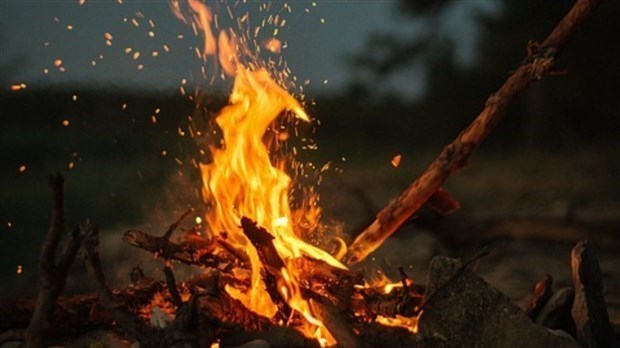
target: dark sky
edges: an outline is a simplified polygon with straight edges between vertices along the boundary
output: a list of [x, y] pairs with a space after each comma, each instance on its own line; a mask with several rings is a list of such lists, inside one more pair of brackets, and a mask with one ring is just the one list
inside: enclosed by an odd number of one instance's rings
[[[0, 0], [0, 66], [2, 70], [1, 82], [9, 85], [18, 82], [26, 83], [29, 88], [60, 83], [130, 86], [138, 88], [175, 89], [185, 77], [189, 84], [202, 82], [197, 77], [200, 67], [192, 48], [200, 45], [200, 39], [194, 36], [192, 30], [173, 16], [167, 1], [105, 1], [85, 0], [81, 6], [78, 0], [43, 1], [13, 0]], [[282, 53], [299, 81], [310, 80], [309, 91], [323, 92], [342, 87], [352, 74], [344, 58], [347, 54], [361, 50], [368, 34], [374, 31], [390, 31], [408, 34], [415, 30], [415, 24], [398, 16], [396, 1], [315, 1], [289, 1], [292, 12], [283, 11], [283, 1], [274, 1], [268, 12], [257, 12], [258, 1], [237, 6], [238, 13], [250, 12], [250, 20], [256, 24], [270, 12], [287, 18], [287, 23], [278, 36], [289, 44]], [[461, 54], [468, 57], [474, 33], [467, 21], [471, 8], [489, 7], [489, 1], [461, 1], [452, 13], [453, 32], [462, 44]], [[414, 71], [411, 76], [391, 82], [407, 95], [415, 95], [421, 88]], [[53, 64], [58, 59], [62, 60], [63, 73]], [[106, 45], [105, 33], [112, 34], [111, 46]], [[140, 51], [140, 58], [133, 60], [133, 53]], [[165, 43], [171, 51], [167, 53], [162, 48]], [[152, 56], [153, 51], [159, 52], [157, 57]], [[217, 2], [206, 2], [215, 7]], [[132, 23], [133, 18], [138, 22], [138, 26]], [[130, 47], [131, 53], [124, 53]]]

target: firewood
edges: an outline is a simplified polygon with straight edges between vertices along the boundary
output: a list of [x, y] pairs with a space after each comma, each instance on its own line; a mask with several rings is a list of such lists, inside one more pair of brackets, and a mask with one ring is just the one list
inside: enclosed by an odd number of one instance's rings
[[606, 302], [603, 293], [603, 288], [602, 277], [598, 260], [596, 254], [591, 245], [586, 239], [578, 243], [573, 249], [571, 255], [571, 260], [573, 283], [575, 293], [574, 300], [571, 312], [575, 323], [577, 337], [580, 343], [587, 347], [616, 347], [614, 335], [610, 325]]
[[257, 251], [263, 266], [264, 273], [262, 277], [265, 284], [266, 290], [272, 300], [278, 308], [278, 319], [285, 321], [291, 316], [292, 310], [280, 292], [281, 284], [285, 284], [281, 271], [285, 266], [284, 262], [279, 255], [273, 243], [273, 236], [263, 228], [258, 226], [255, 222], [245, 217], [241, 218], [241, 225], [243, 232], [248, 238]]
[[530, 44], [528, 55], [504, 83], [499, 90], [490, 96], [481, 112], [468, 127], [459, 134], [455, 140], [444, 148], [436, 160], [399, 196], [378, 213], [376, 218], [352, 243], [344, 259], [347, 264], [352, 265], [362, 261], [391, 235], [436, 192], [449, 177], [466, 165], [471, 154], [490, 133], [501, 119], [512, 102], [532, 84], [553, 71], [558, 53], [577, 30], [592, 14], [601, 1], [597, 0], [577, 0], [574, 6], [552, 31], [542, 44]]
[[355, 286], [361, 283], [363, 276], [358, 273], [334, 267], [323, 261], [305, 256], [290, 261], [300, 273], [299, 284], [310, 296], [320, 296], [328, 300], [342, 310], [350, 309], [352, 297], [355, 291]]
[[148, 251], [164, 259], [178, 261], [189, 265], [193, 265], [218, 268], [224, 265], [233, 263], [238, 259], [221, 246], [215, 239], [208, 240], [205, 238], [199, 238], [203, 243], [197, 243], [193, 242], [180, 244], [170, 241], [169, 238], [156, 236], [139, 230], [128, 230], [123, 237], [123, 241], [131, 245]]
[[52, 190], [52, 207], [50, 227], [42, 246], [39, 263], [39, 286], [36, 303], [30, 322], [24, 336], [27, 348], [35, 348], [46, 346], [46, 336], [51, 328], [50, 324], [56, 304], [57, 299], [64, 289], [69, 268], [73, 263], [85, 234], [83, 226], [77, 226], [67, 240], [61, 253], [57, 258], [57, 250], [64, 228], [65, 213], [64, 208], [64, 178], [60, 175], [50, 177], [49, 184]]
[[207, 273], [195, 276], [185, 282], [185, 287], [198, 295], [198, 302], [199, 314], [202, 318], [201, 320], [213, 322], [216, 327], [224, 330], [237, 332], [244, 331], [265, 331], [273, 325], [271, 320], [253, 312], [246, 308], [240, 301], [233, 298], [223, 290], [227, 280], [222, 280], [220, 272], [216, 270], [212, 270]]
[[152, 347], [161, 342], [163, 335], [161, 331], [149, 326], [117, 301], [112, 291], [108, 285], [104, 274], [99, 256], [99, 235], [98, 228], [96, 225], [89, 228], [89, 233], [84, 244], [84, 248], [86, 252], [86, 256], [85, 260], [88, 271], [98, 284], [98, 290], [99, 298], [104, 307], [109, 311], [116, 322], [128, 335], [134, 338], [144, 346]]
[[423, 297], [421, 293], [414, 296], [396, 289], [387, 294], [376, 290], [372, 288], [364, 288], [356, 291], [357, 296], [354, 296], [351, 302], [351, 310], [355, 313], [369, 319], [373, 319], [379, 315], [386, 317], [395, 317], [397, 316], [412, 317], [418, 314], [418, 308], [422, 303]]
[[[102, 307], [99, 297], [94, 294], [82, 294], [69, 297], [58, 297], [56, 308], [49, 324], [55, 329], [49, 332], [48, 337], [52, 342], [61, 339], [71, 339], [91, 328], [112, 329], [114, 320], [110, 313]], [[142, 308], [150, 303], [154, 294], [164, 290], [164, 285], [160, 282], [147, 278], [139, 282], [132, 284], [126, 288], [113, 291], [115, 299], [131, 312], [138, 312]], [[0, 303], [0, 332], [24, 329], [28, 324], [35, 307], [35, 300], [27, 298], [18, 298], [5, 301]]]
[[176, 306], [179, 307], [183, 305], [183, 302], [180, 294], [176, 286], [176, 281], [172, 269], [169, 265], [165, 265], [163, 269], [165, 276], [167, 288], [171, 298], [172, 303]]
[[540, 311], [552, 295], [552, 290], [553, 278], [548, 274], [542, 279], [536, 283], [532, 296], [525, 310], [526, 314], [534, 321]]

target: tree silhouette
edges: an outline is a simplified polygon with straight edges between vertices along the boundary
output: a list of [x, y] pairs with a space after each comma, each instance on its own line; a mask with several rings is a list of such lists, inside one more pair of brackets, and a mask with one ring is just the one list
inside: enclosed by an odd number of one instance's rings
[[[426, 74], [425, 94], [413, 108], [426, 117], [431, 117], [434, 121], [427, 124], [430, 132], [456, 132], [473, 116], [491, 91], [495, 90], [508, 72], [516, 67], [524, 55], [529, 42], [542, 39], [572, 5], [574, 1], [562, 0], [543, 2], [531, 0], [494, 2], [498, 11], [480, 11], [453, 0], [431, 1], [398, 1], [398, 13], [411, 19], [420, 29], [413, 36], [405, 37], [397, 33], [377, 33], [369, 37], [363, 51], [356, 54], [352, 60], [359, 71], [371, 72], [377, 80], [385, 79], [394, 74], [404, 74], [404, 68], [416, 64], [422, 64]], [[620, 28], [616, 20], [620, 14], [620, 2], [608, 1], [562, 54], [558, 65], [566, 70], [562, 75], [543, 81], [527, 92], [501, 127], [519, 129], [506, 132], [501, 141], [536, 147], [544, 145], [554, 147], [583, 142], [617, 142], [616, 132], [620, 125], [620, 103], [617, 97], [620, 87], [620, 66], [616, 63], [620, 57]], [[459, 60], [454, 36], [445, 35], [450, 16], [458, 5], [461, 11], [472, 11], [479, 34], [473, 60], [468, 64]]]

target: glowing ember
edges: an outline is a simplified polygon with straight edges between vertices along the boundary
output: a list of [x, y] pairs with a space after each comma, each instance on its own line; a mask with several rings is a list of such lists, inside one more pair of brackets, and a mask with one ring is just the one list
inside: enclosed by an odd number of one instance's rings
[[421, 316], [422, 312], [417, 316], [411, 318], [398, 315], [394, 317], [386, 317], [380, 315], [376, 317], [375, 321], [383, 325], [390, 326], [404, 327], [405, 328], [416, 335], [418, 332], [418, 325], [419, 317]]
[[281, 51], [282, 45], [281, 41], [275, 38], [270, 38], [265, 44], [265, 48], [271, 52], [274, 53], [280, 53]]
[[398, 168], [401, 162], [402, 157], [401, 155], [397, 155], [393, 157], [391, 161], [392, 166], [395, 166], [393, 167]]

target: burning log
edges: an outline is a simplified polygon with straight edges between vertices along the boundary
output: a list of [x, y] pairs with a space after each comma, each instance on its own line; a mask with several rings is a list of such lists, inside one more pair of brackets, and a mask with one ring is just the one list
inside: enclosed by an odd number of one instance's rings
[[346, 312], [344, 312], [334, 305], [323, 299], [310, 299], [309, 302], [314, 314], [318, 316], [325, 326], [338, 342], [339, 346], [350, 348], [357, 348], [362, 347], [362, 343], [358, 336], [355, 333]]
[[86, 265], [89, 272], [97, 281], [99, 298], [104, 307], [109, 311], [116, 322], [127, 334], [136, 339], [143, 345], [148, 346], [154, 346], [161, 341], [161, 332], [157, 331], [153, 328], [149, 326], [143, 321], [138, 319], [136, 315], [132, 313], [125, 307], [120, 305], [108, 285], [104, 274], [99, 256], [99, 234], [97, 226], [89, 226], [89, 233], [85, 242], [86, 258]]
[[412, 317], [418, 314], [418, 308], [422, 303], [422, 294], [416, 294], [412, 296], [407, 290], [399, 291], [396, 289], [387, 293], [375, 289], [371, 288], [363, 288], [359, 290], [352, 300], [351, 307], [355, 313], [361, 314], [365, 317], [374, 319], [376, 316], [393, 317], [399, 316]]
[[526, 314], [533, 320], [535, 319], [543, 307], [548, 301], [552, 294], [552, 290], [553, 278], [547, 274], [543, 279], [536, 283], [532, 297], [530, 301], [525, 310]]
[[383, 241], [391, 235], [435, 193], [446, 180], [458, 170], [466, 165], [470, 155], [490, 133], [495, 126], [501, 119], [512, 102], [533, 83], [553, 71], [558, 53], [583, 23], [592, 15], [601, 0], [578, 0], [570, 11], [558, 24], [542, 44], [531, 44], [528, 48], [528, 55], [519, 66], [496, 92], [489, 97], [482, 111], [470, 125], [458, 135], [456, 139], [444, 148], [436, 160], [399, 196], [378, 213], [376, 219], [352, 243], [344, 259], [347, 264], [352, 265], [359, 262], [381, 245]]
[[190, 242], [178, 244], [170, 241], [169, 236], [158, 237], [139, 230], [128, 230], [123, 237], [123, 241], [131, 245], [148, 251], [164, 259], [178, 261], [189, 265], [193, 265], [217, 268], [218, 267], [236, 262], [245, 262], [248, 258], [237, 254], [232, 254], [230, 249], [225, 247], [226, 242], [221, 240], [217, 237], [210, 239], [198, 236], [193, 236]]
[[350, 309], [352, 305], [351, 300], [355, 292], [355, 286], [361, 283], [362, 279], [362, 275], [354, 272], [333, 267], [325, 262], [308, 257], [301, 257], [291, 261], [295, 268], [299, 269], [302, 276], [299, 280], [299, 284], [306, 292], [312, 296], [319, 296], [328, 300], [342, 310]]
[[[353, 330], [352, 320], [355, 312], [359, 315], [364, 312], [368, 313], [367, 305], [372, 309], [390, 308], [391, 310], [380, 311], [379, 315], [384, 315], [392, 317], [398, 314], [413, 314], [414, 302], [409, 302], [408, 288], [404, 288], [407, 296], [403, 297], [391, 297], [386, 300], [379, 296], [374, 297], [375, 301], [353, 301], [354, 286], [361, 281], [361, 275], [345, 270], [335, 268], [324, 262], [307, 257], [302, 257], [290, 261], [299, 271], [300, 277], [299, 282], [310, 305], [313, 314], [319, 318], [341, 346], [346, 347], [363, 347], [362, 342]], [[284, 308], [290, 310], [289, 306], [284, 307], [280, 304], [283, 300], [277, 284], [282, 284], [282, 270], [286, 267], [284, 262], [280, 257], [273, 243], [274, 237], [262, 227], [258, 227], [256, 223], [244, 217], [241, 221], [243, 231], [257, 250], [265, 270], [263, 277], [269, 294], [280, 309], [280, 317]], [[378, 314], [373, 313], [364, 317], [372, 319]]]
[[292, 310], [280, 292], [280, 287], [285, 283], [283, 279], [282, 270], [286, 268], [283, 260], [282, 260], [273, 244], [274, 237], [262, 227], [258, 227], [256, 223], [245, 217], [240, 220], [243, 232], [248, 238], [254, 247], [256, 248], [264, 270], [263, 279], [268, 293], [272, 300], [278, 308], [279, 319], [286, 320], [291, 316]]

